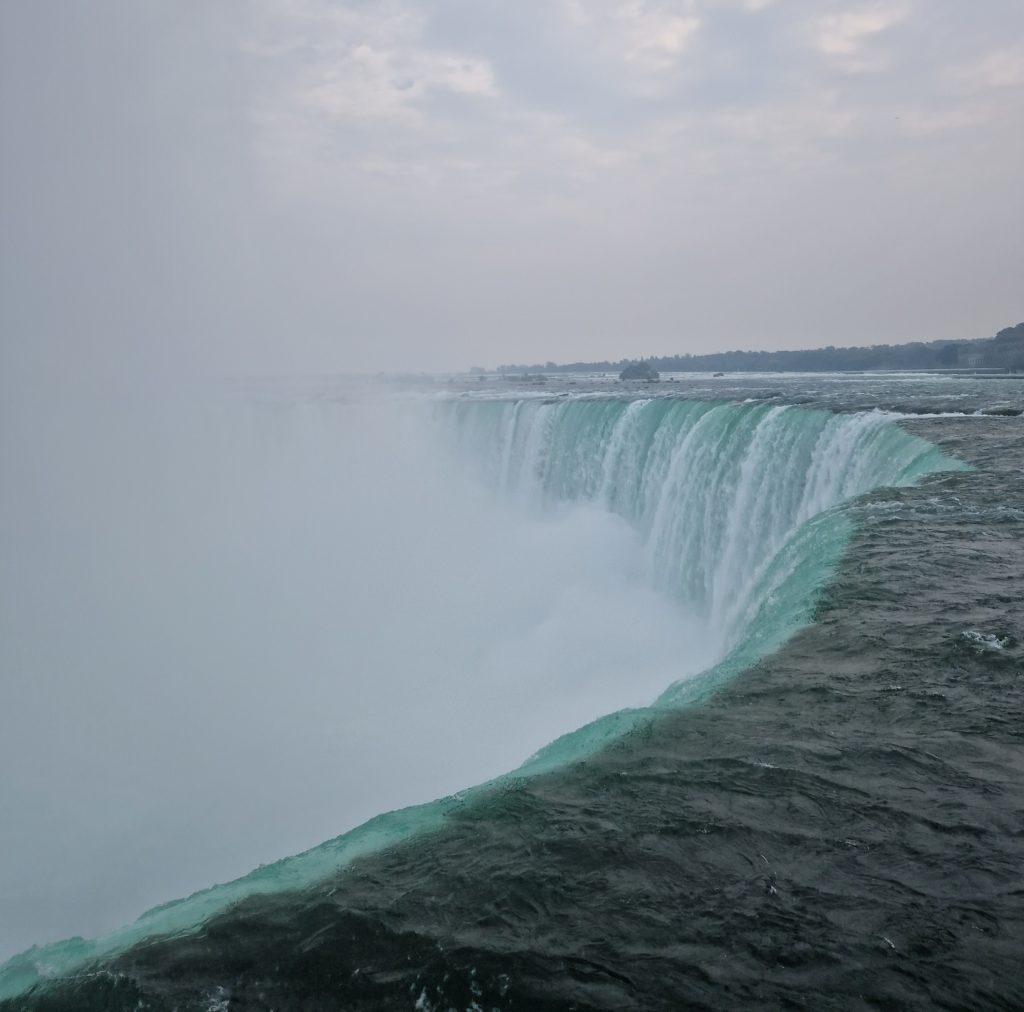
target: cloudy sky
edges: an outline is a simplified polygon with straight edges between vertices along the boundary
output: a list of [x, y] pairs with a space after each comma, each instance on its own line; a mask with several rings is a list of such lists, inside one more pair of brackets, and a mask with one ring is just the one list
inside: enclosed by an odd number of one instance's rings
[[4, 369], [212, 369], [231, 372], [460, 368], [502, 362], [982, 336], [1024, 318], [1024, 8], [1020, 0], [849, 0], [224, 0], [5, 0], [0, 6], [0, 204], [0, 337]]

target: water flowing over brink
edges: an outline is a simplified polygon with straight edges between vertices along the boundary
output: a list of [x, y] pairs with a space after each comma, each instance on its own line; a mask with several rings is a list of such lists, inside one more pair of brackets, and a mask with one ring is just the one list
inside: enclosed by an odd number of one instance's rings
[[[932, 445], [903, 431], [882, 412], [840, 414], [786, 406], [659, 399], [579, 399], [555, 400], [458, 400], [437, 404], [434, 416], [444, 434], [494, 490], [541, 511], [569, 502], [590, 502], [621, 516], [636, 529], [648, 581], [701, 621], [714, 641], [718, 664], [702, 674], [667, 687], [651, 709], [696, 701], [770, 651], [812, 618], [816, 592], [831, 575], [853, 528], [841, 504], [876, 487], [909, 484], [922, 475], [959, 466]], [[258, 869], [243, 878], [154, 909], [129, 926], [97, 940], [75, 939], [27, 951], [0, 968], [0, 999], [17, 995], [43, 978], [66, 973], [92, 959], [110, 955], [152, 935], [185, 932], [247, 895], [301, 888], [326, 877], [356, 857], [443, 825], [446, 815], [489, 786], [484, 784], [460, 795], [379, 816], [355, 830], [304, 853]], [[590, 753], [650, 717], [651, 710], [630, 710], [608, 715], [553, 742], [508, 777], [538, 774]]]
[[851, 533], [851, 521], [839, 505], [874, 488], [909, 484], [926, 473], [960, 467], [930, 443], [906, 433], [883, 412], [838, 413], [780, 405], [653, 399], [461, 401], [446, 406], [455, 439], [493, 487], [541, 506], [567, 501], [590, 501], [627, 519], [641, 536], [647, 580], [697, 618], [713, 640], [720, 663], [701, 676], [667, 687], [657, 704], [679, 704], [705, 695], [723, 680], [775, 648], [812, 616], [816, 592], [833, 571]]

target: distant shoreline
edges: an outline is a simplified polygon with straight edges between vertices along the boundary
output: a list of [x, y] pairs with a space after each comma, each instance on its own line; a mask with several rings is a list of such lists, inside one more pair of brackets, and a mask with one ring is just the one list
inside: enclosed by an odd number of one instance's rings
[[768, 351], [731, 351], [698, 355], [686, 354], [588, 362], [498, 365], [498, 374], [617, 373], [640, 362], [659, 372], [841, 372], [858, 373], [881, 372], [923, 372], [980, 376], [989, 375], [1004, 376], [1024, 372], [1024, 322], [1000, 331], [993, 337], [954, 341], [912, 342], [903, 344], [854, 347], [829, 346], [806, 350]]

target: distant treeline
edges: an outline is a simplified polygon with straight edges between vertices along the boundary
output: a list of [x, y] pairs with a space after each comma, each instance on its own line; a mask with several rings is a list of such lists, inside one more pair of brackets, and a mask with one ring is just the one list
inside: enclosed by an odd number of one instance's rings
[[497, 371], [518, 373], [619, 372], [636, 362], [646, 362], [653, 369], [662, 372], [736, 371], [785, 372], [993, 368], [1024, 372], [1024, 322], [1001, 331], [992, 338], [964, 340], [959, 342], [941, 341], [859, 347], [827, 347], [809, 350], [785, 351], [732, 351], [700, 355], [685, 354], [614, 361], [501, 365]]

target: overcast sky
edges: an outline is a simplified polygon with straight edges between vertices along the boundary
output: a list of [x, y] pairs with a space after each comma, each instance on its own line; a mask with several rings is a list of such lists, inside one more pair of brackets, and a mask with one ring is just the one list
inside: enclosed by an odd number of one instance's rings
[[4, 0], [0, 5], [2, 112], [0, 331], [4, 369], [210, 369], [234, 373], [437, 368], [679, 352], [986, 336], [1024, 318], [1024, 8], [1022, 0], [833, 2], [826, 0], [223, 0]]

